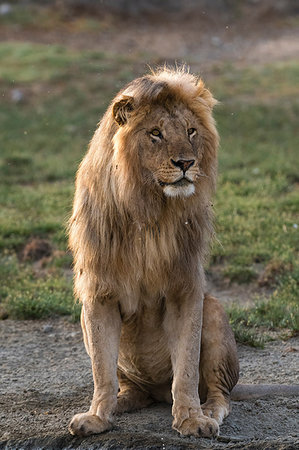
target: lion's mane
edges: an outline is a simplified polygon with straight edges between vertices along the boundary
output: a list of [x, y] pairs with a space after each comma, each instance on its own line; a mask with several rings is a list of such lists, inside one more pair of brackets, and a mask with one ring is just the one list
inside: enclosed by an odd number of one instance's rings
[[[212, 116], [212, 109], [216, 102], [201, 80], [183, 70], [162, 69], [154, 73], [139, 78], [128, 85], [115, 97], [101, 121], [90, 144], [89, 149], [79, 168], [77, 175], [73, 214], [69, 226], [70, 246], [74, 256], [75, 292], [82, 302], [100, 297], [119, 296], [122, 300], [121, 308], [129, 314], [136, 310], [140, 296], [150, 293], [162, 295], [167, 286], [168, 280], [167, 274], [176, 271], [175, 276], [180, 278], [180, 268], [187, 265], [190, 272], [201, 270], [210, 238], [213, 232], [211, 199], [216, 183], [218, 136]], [[193, 112], [201, 123], [202, 131], [203, 158], [200, 164], [203, 175], [200, 181], [200, 188], [189, 198], [168, 198], [152, 183], [141, 178], [141, 166], [142, 150], [135, 139], [134, 130], [141, 121], [145, 121], [153, 105], [174, 105], [182, 103]], [[131, 118], [125, 122], [124, 114]]]

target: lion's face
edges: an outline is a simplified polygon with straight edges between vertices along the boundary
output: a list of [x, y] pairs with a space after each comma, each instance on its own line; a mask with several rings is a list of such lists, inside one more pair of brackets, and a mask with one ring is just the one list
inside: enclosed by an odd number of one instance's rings
[[[124, 150], [126, 157], [130, 157], [128, 148], [134, 148], [134, 159], [138, 156], [140, 171], [143, 177], [143, 184], [155, 184], [157, 189], [164, 192], [167, 197], [188, 197], [195, 193], [198, 188], [200, 177], [206, 176], [200, 165], [204, 152], [202, 137], [204, 131], [201, 123], [193, 112], [181, 103], [177, 103], [171, 108], [166, 108], [161, 105], [152, 106], [148, 112], [137, 119], [128, 120], [126, 127], [126, 145]], [[122, 134], [122, 128], [118, 132]]]
[[140, 163], [144, 170], [144, 174], [155, 182], [159, 189], [162, 189], [166, 196], [174, 197], [178, 196], [187, 197], [191, 195], [195, 192], [197, 183], [201, 174], [200, 163], [202, 156], [202, 152], [200, 136], [200, 126], [194, 114], [182, 105], [178, 105], [171, 111], [167, 110], [161, 106], [154, 107], [152, 110], [138, 126], [134, 138], [138, 140], [138, 144]]

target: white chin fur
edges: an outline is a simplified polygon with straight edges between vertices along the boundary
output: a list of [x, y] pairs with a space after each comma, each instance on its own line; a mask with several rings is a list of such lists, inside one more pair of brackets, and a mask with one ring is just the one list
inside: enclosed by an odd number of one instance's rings
[[185, 186], [177, 186], [177, 187], [170, 185], [164, 186], [163, 190], [166, 196], [171, 197], [188, 197], [195, 193], [195, 189], [194, 184], [189, 184]]

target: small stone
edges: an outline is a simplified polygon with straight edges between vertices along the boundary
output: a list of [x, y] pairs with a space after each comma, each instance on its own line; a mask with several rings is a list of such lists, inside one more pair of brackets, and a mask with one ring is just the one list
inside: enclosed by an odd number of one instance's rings
[[47, 324], [42, 327], [42, 331], [45, 333], [49, 333], [53, 331], [53, 326], [51, 324]]
[[293, 346], [289, 346], [285, 348], [284, 353], [290, 353], [297, 352], [299, 351], [299, 347]]
[[3, 433], [1, 437], [1, 440], [5, 441], [10, 439], [10, 435], [7, 431]]
[[15, 103], [19, 103], [23, 101], [24, 99], [24, 94], [21, 90], [17, 89], [13, 89], [11, 92], [11, 100]]

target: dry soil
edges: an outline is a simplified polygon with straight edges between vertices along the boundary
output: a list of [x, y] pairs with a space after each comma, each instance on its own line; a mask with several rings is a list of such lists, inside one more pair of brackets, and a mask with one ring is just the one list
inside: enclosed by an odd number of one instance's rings
[[[171, 409], [169, 405], [157, 404], [138, 412], [125, 414], [117, 418], [115, 429], [104, 434], [87, 438], [74, 438], [68, 434], [67, 425], [73, 414], [86, 411], [89, 407], [93, 389], [90, 362], [84, 348], [79, 324], [72, 324], [66, 318], [48, 321], [14, 321], [8, 320], [0, 322], [0, 338], [1, 342], [0, 357], [1, 364], [0, 381], [0, 449], [123, 449], [127, 448], [138, 449], [232, 448], [287, 449], [299, 448], [298, 423], [298, 398], [270, 398], [233, 402], [231, 413], [222, 426], [220, 437], [216, 440], [189, 438], [180, 437], [171, 427]], [[285, 342], [277, 341], [270, 343], [262, 350], [238, 346], [241, 368], [240, 383], [275, 383], [298, 384], [299, 338], [293, 338]]]

